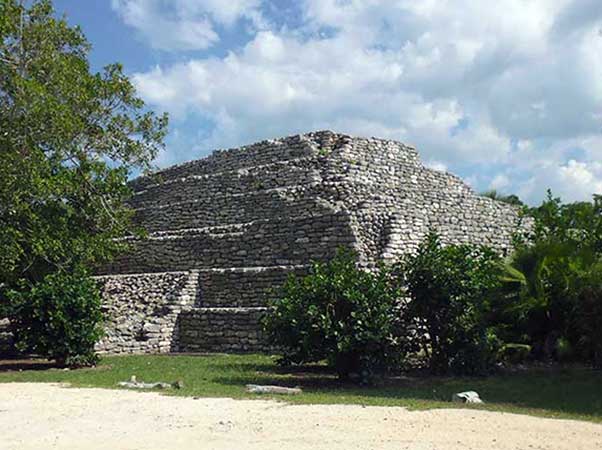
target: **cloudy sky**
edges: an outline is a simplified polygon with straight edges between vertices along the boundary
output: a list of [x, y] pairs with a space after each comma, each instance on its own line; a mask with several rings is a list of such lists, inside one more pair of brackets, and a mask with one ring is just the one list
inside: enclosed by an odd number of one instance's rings
[[94, 47], [91, 57], [95, 68], [114, 61], [122, 62], [149, 107], [171, 113], [171, 124], [166, 151], [156, 160], [159, 167], [207, 155], [213, 148], [227, 148], [264, 139], [320, 129], [330, 129], [355, 135], [389, 138], [416, 145], [426, 165], [459, 174], [478, 191], [493, 188], [505, 193], [515, 193], [532, 204], [540, 200], [548, 187], [568, 201], [586, 199], [602, 191], [602, 0], [341, 0], [96, 0], [55, 0], [56, 11], [67, 14], [69, 22], [81, 25]]

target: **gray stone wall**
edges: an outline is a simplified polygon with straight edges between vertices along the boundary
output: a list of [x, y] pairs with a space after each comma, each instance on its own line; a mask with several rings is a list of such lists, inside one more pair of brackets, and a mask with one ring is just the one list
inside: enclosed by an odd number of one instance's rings
[[181, 315], [180, 352], [260, 352], [270, 350], [264, 338], [260, 321], [265, 314], [269, 313], [268, 308], [198, 308], [185, 311]]
[[321, 181], [320, 174], [321, 162], [307, 157], [285, 161], [274, 161], [268, 165], [250, 167], [233, 171], [221, 171], [213, 173], [195, 174], [179, 178], [167, 178], [167, 175], [156, 176], [144, 182], [133, 182], [133, 187], [143, 185], [141, 189], [136, 191], [131, 203], [133, 207], [138, 208], [160, 205], [171, 205], [177, 202], [189, 200], [203, 200], [208, 194], [213, 195], [246, 195], [255, 191], [282, 188], [290, 186], [303, 186]]
[[[144, 226], [147, 231], [154, 232], [164, 230], [190, 229], [232, 225], [257, 221], [270, 221], [278, 217], [294, 217], [300, 211], [309, 211], [313, 217], [327, 215], [333, 212], [329, 205], [319, 201], [324, 190], [322, 183], [316, 183], [303, 186], [295, 186], [288, 188], [255, 188], [246, 193], [226, 194], [222, 193], [211, 196], [202, 195], [197, 198], [174, 202], [167, 204], [162, 203], [154, 204], [146, 201], [145, 206], [137, 208], [135, 218], [136, 222]], [[197, 211], [205, 211], [200, 216]]]
[[194, 176], [236, 172], [241, 169], [245, 170], [289, 162], [313, 156], [314, 149], [311, 142], [307, 139], [307, 135], [298, 135], [280, 139], [267, 140], [239, 148], [224, 150], [215, 150], [212, 155], [205, 158], [173, 166], [163, 170], [151, 176], [141, 177], [134, 181], [133, 185], [137, 190], [142, 189], [150, 184], [162, 183], [166, 181], [189, 176]]
[[128, 239], [132, 250], [100, 270], [107, 284], [104, 291], [111, 319], [108, 337], [99, 347], [107, 352], [188, 351], [260, 351], [266, 349], [258, 324], [272, 288], [279, 287], [290, 272], [304, 273], [312, 260], [324, 260], [333, 256], [338, 246], [352, 247], [358, 252], [361, 266], [372, 267], [379, 261], [393, 261], [404, 253], [414, 251], [430, 228], [436, 230], [446, 243], [485, 243], [503, 254], [510, 249], [512, 233], [520, 226], [517, 209], [509, 205], [478, 196], [456, 176], [424, 168], [415, 148], [393, 141], [371, 138], [359, 138], [325, 131], [264, 141], [238, 149], [216, 151], [209, 157], [169, 168], [132, 181], [135, 194], [131, 202], [136, 221], [150, 232], [145, 240]]
[[142, 273], [169, 270], [178, 271], [208, 268], [257, 267], [306, 264], [312, 259], [323, 259], [331, 257], [338, 245], [353, 245], [354, 238], [349, 227], [349, 214], [343, 210], [326, 215], [299, 217], [277, 217], [272, 220], [265, 220], [217, 227], [171, 230], [152, 233], [147, 239], [139, 241], [131, 240], [132, 250], [99, 271], [104, 274], [119, 273]]
[[308, 273], [309, 266], [277, 266], [273, 267], [259, 267], [203, 270], [199, 272], [199, 297], [196, 305], [209, 308], [244, 307], [266, 307], [270, 300], [277, 298], [279, 289], [285, 282], [290, 273], [301, 276]]
[[179, 346], [179, 317], [182, 310], [193, 305], [198, 297], [198, 272], [175, 272], [97, 277], [104, 302], [103, 309], [106, 333], [95, 349], [100, 353], [160, 353], [177, 351]]
[[10, 325], [8, 319], [0, 319], [0, 357], [5, 356], [9, 356], [15, 353], [16, 351], [13, 344], [13, 336], [9, 329]]
[[352, 138], [347, 136], [327, 133], [331, 137], [326, 143], [322, 143], [330, 168], [324, 180], [340, 184], [338, 197], [352, 216], [351, 222], [362, 263], [370, 266], [381, 260], [392, 260], [405, 253], [415, 249], [429, 229], [435, 229], [446, 243], [476, 243], [489, 245], [504, 254], [510, 247], [512, 234], [518, 226], [518, 210], [513, 206], [476, 195], [461, 179], [451, 174], [431, 170], [423, 166], [415, 149], [397, 142], [373, 138]]

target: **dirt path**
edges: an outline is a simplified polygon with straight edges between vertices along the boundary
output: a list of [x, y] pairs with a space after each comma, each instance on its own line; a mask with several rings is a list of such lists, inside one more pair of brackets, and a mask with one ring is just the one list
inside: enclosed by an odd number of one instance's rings
[[602, 425], [573, 421], [545, 419], [519, 415], [469, 410], [436, 410], [412, 412], [396, 407], [366, 407], [347, 405], [321, 405], [299, 406], [267, 401], [177, 398], [151, 393], [94, 389], [70, 389], [50, 384], [0, 384], [0, 449], [20, 450], [37, 449], [102, 449], [123, 450], [212, 449], [235, 450], [252, 449], [271, 450], [316, 449], [341, 450], [393, 449], [440, 450], [465, 449], [518, 449], [533, 450], [546, 449], [589, 450], [602, 449]]

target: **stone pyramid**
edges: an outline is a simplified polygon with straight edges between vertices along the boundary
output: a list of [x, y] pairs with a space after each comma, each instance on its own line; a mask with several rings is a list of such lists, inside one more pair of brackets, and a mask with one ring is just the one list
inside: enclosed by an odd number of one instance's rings
[[359, 254], [359, 264], [370, 268], [380, 261], [391, 261], [404, 253], [413, 251], [431, 228], [438, 231], [445, 243], [484, 243], [503, 253], [509, 249], [512, 235], [520, 225], [518, 210], [512, 206], [476, 195], [459, 177], [424, 167], [413, 147], [394, 141], [372, 138], [358, 138], [329, 131], [320, 131], [278, 139], [268, 140], [236, 149], [216, 151], [209, 157], [168, 168], [133, 181], [134, 196], [131, 202], [137, 222], [150, 233], [145, 240], [132, 240], [132, 250], [102, 269], [101, 276], [107, 316], [107, 334], [97, 348], [105, 352], [153, 352], [260, 351], [265, 349], [259, 322], [274, 288], [279, 287], [290, 273], [305, 274], [312, 260], [324, 260], [332, 257], [339, 246], [353, 247]]

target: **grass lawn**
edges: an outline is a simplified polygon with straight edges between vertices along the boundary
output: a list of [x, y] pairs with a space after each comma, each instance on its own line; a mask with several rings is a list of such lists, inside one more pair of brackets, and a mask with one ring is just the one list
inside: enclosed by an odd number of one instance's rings
[[0, 362], [0, 382], [65, 382], [77, 387], [116, 388], [119, 381], [127, 381], [134, 374], [139, 381], [151, 382], [160, 381], [170, 382], [181, 380], [184, 384], [183, 389], [163, 391], [170, 395], [205, 397], [256, 398], [260, 396], [244, 393], [245, 384], [274, 384], [286, 386], [302, 386], [304, 394], [277, 398], [292, 403], [346, 403], [385, 406], [402, 406], [415, 409], [459, 407], [449, 402], [452, 393], [475, 389], [486, 403], [478, 408], [550, 417], [586, 420], [602, 423], [602, 372], [584, 368], [531, 369], [523, 372], [479, 378], [402, 377], [388, 380], [378, 387], [362, 387], [341, 383], [323, 367], [317, 366], [289, 369], [279, 368], [272, 357], [261, 355], [218, 355], [202, 356], [180, 355], [104, 357], [99, 367], [93, 369], [65, 370], [45, 367], [25, 366], [21, 372], [14, 363]]

